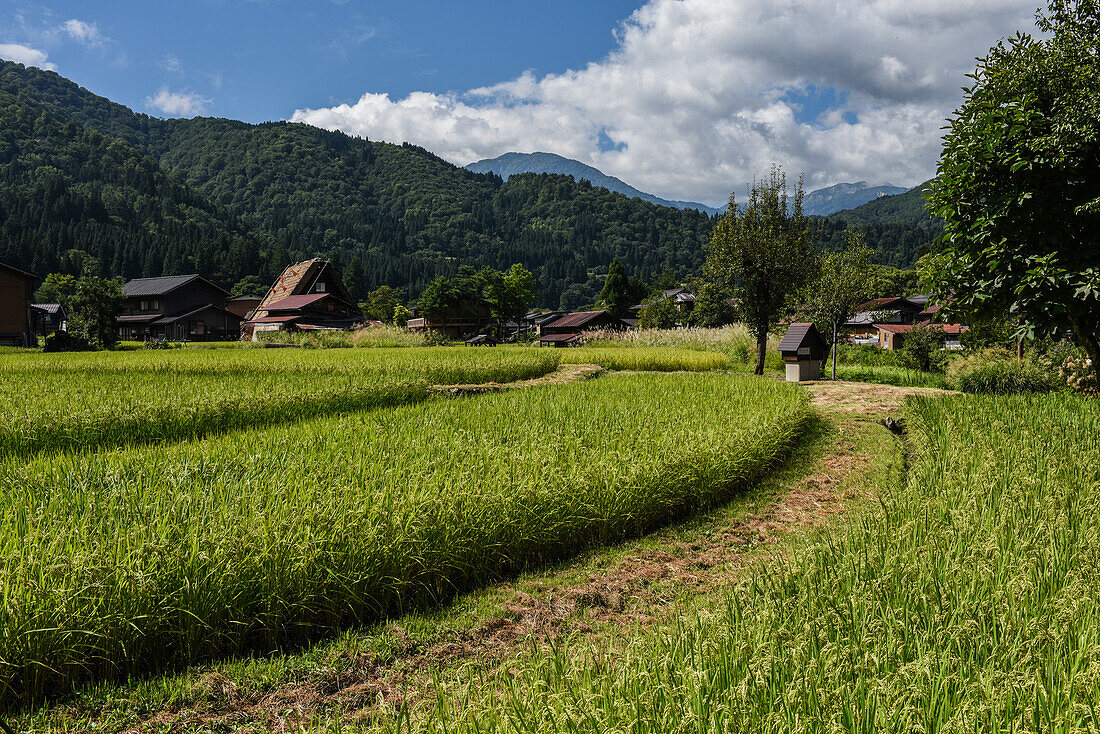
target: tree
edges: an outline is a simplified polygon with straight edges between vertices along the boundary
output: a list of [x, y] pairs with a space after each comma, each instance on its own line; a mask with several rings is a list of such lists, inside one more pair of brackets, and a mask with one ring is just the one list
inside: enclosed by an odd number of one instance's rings
[[71, 300], [76, 290], [76, 278], [72, 275], [60, 273], [50, 273], [45, 278], [42, 284], [35, 293], [36, 303], [60, 303], [65, 311], [69, 312], [71, 305]]
[[1073, 333], [1091, 359], [1093, 369], [1100, 378], [1100, 53], [1100, 4], [1095, 0], [1052, 0], [1037, 21], [1044, 38], [1021, 34], [992, 48], [979, 62], [962, 104], [950, 120], [930, 200], [934, 214], [946, 222], [941, 252], [923, 259], [921, 267], [940, 292], [951, 292], [954, 298], [944, 308], [994, 318], [1010, 313], [1020, 317], [1017, 338]]
[[396, 306], [402, 305], [399, 292], [389, 286], [383, 285], [369, 293], [363, 309], [367, 319], [389, 323], [393, 323]]
[[731, 193], [728, 212], [719, 219], [707, 249], [707, 272], [712, 279], [729, 287], [739, 301], [743, 320], [757, 342], [756, 374], [763, 374], [769, 332], [783, 314], [790, 298], [809, 281], [814, 274], [816, 259], [811, 248], [811, 238], [803, 208], [803, 193], [801, 176], [793, 196], [789, 196], [785, 174], [774, 166], [767, 179], [753, 183], [747, 206], [741, 208]]
[[695, 279], [689, 283], [689, 287], [694, 293], [696, 297], [695, 304], [688, 315], [688, 321], [691, 325], [701, 327], [719, 327], [732, 323], [737, 320], [737, 313], [732, 302], [732, 293], [728, 288], [718, 283], [706, 280]]
[[938, 325], [914, 326], [904, 334], [903, 345], [899, 351], [899, 357], [902, 364], [907, 367], [925, 372], [936, 371], [941, 371], [946, 361], [946, 355], [943, 349], [945, 334], [943, 327]]
[[873, 252], [858, 232], [849, 232], [849, 246], [841, 252], [827, 254], [821, 259], [818, 277], [806, 288], [802, 298], [806, 315], [816, 324], [832, 350], [832, 379], [836, 380], [836, 344], [839, 328], [856, 313], [856, 307], [869, 299], [873, 286], [867, 276]]
[[503, 336], [504, 320], [511, 319], [518, 324], [522, 323], [529, 307], [535, 303], [538, 296], [536, 282], [532, 273], [517, 262], [507, 272], [494, 274], [490, 281], [487, 297], [492, 314], [498, 321]]
[[673, 298], [665, 298], [658, 295], [650, 298], [641, 310], [639, 326], [643, 328], [660, 329], [669, 329], [678, 325], [681, 315]]
[[121, 285], [117, 280], [105, 279], [90, 275], [85, 275], [77, 279], [74, 293], [70, 302], [69, 332], [78, 337], [99, 348], [108, 348], [114, 346], [118, 340], [115, 323], [117, 316], [121, 313], [124, 303], [124, 298]]
[[599, 298], [601, 303], [610, 314], [620, 318], [626, 316], [629, 312], [630, 307], [634, 305], [634, 289], [622, 265], [616, 256], [611, 262], [605, 282]]
[[263, 279], [259, 276], [255, 275], [247, 275], [239, 280], [231, 289], [233, 296], [251, 295], [264, 297], [267, 293], [270, 286], [270, 282]]

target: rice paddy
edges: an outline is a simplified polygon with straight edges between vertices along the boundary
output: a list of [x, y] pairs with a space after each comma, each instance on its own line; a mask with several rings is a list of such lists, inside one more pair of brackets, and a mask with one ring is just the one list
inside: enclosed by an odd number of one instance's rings
[[1100, 730], [1100, 495], [1100, 402], [1066, 395], [914, 399], [908, 406], [912, 454], [908, 479], [879, 487], [879, 506], [822, 535], [788, 559], [766, 565], [733, 589], [724, 605], [683, 609], [681, 621], [639, 632], [627, 644], [596, 648], [562, 646], [512, 662], [494, 694], [436, 701], [434, 718], [420, 724], [399, 719], [397, 729], [504, 731], [741, 731], [770, 732], [877, 731], [1092, 732]]
[[546, 350], [508, 350], [496, 354], [466, 349], [348, 349], [337, 353], [281, 349], [136, 351], [119, 353], [43, 354], [0, 355], [0, 396], [6, 408], [0, 416], [0, 456], [172, 440], [325, 415], [424, 400], [431, 384], [505, 382], [542, 376], [558, 367], [558, 355]]
[[[166, 669], [233, 651], [263, 649], [438, 602], [466, 588], [648, 530], [685, 513], [713, 505], [746, 487], [789, 450], [809, 416], [805, 395], [792, 385], [727, 375], [650, 375], [612, 377], [573, 385], [351, 412], [173, 443], [0, 458], [0, 693], [6, 702], [28, 702], [91, 679], [120, 679], [136, 672]], [[491, 360], [503, 360], [516, 375], [546, 370], [557, 358], [550, 352], [527, 350], [535, 359], [486, 350], [483, 364], [463, 352], [463, 366], [401, 367], [429, 380], [491, 372]], [[139, 354], [117, 355], [169, 383], [199, 378], [214, 363], [188, 354], [179, 363]], [[301, 354], [272, 355], [284, 381], [303, 373], [360, 375], [355, 369], [302, 361]], [[220, 351], [217, 376], [247, 373], [248, 357], [268, 350], [240, 350], [245, 357]], [[103, 359], [90, 354], [85, 372]], [[66, 366], [51, 374], [80, 375]]]

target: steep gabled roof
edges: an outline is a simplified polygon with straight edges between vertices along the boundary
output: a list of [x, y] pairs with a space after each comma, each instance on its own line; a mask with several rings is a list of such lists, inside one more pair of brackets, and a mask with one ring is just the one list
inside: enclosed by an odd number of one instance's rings
[[267, 292], [257, 309], [274, 308], [284, 299], [294, 296], [310, 295], [314, 286], [325, 273], [329, 271], [329, 282], [333, 287], [325, 292], [350, 306], [357, 305], [329, 261], [319, 258], [313, 259], [287, 266]]
[[188, 274], [186, 275], [164, 276], [158, 277], [134, 279], [128, 281], [122, 286], [123, 294], [128, 297], [158, 296], [165, 295], [199, 279], [228, 296], [229, 292], [197, 274]]
[[607, 314], [605, 310], [570, 313], [549, 323], [543, 324], [543, 328], [581, 328], [590, 323]]

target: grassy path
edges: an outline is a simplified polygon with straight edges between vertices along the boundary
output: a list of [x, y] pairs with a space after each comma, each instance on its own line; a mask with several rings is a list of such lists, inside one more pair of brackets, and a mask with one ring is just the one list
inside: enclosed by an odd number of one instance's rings
[[575, 561], [465, 595], [444, 609], [409, 615], [299, 651], [193, 667], [186, 672], [118, 686], [98, 686], [69, 701], [22, 718], [21, 729], [136, 731], [291, 730], [301, 726], [330, 730], [347, 724], [388, 729], [405, 715], [411, 724], [431, 715], [438, 693], [453, 701], [494, 695], [506, 682], [509, 663], [567, 643], [611, 650], [642, 629], [679, 624], [683, 610], [720, 604], [729, 586], [804, 546], [827, 523], [854, 510], [874, 496], [883, 482], [892, 481], [900, 466], [900, 442], [870, 419], [895, 414], [906, 394], [920, 390], [862, 384], [817, 384], [809, 386], [821, 416], [807, 433], [803, 449], [764, 482], [725, 507], [630, 542], [588, 553]]

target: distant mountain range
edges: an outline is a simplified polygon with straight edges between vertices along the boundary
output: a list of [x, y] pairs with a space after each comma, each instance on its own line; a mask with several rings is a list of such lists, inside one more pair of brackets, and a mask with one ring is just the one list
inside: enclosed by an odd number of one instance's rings
[[667, 200], [639, 190], [617, 178], [606, 174], [591, 166], [556, 154], [542, 152], [528, 153], [509, 152], [495, 158], [485, 159], [469, 164], [464, 168], [476, 173], [494, 173], [506, 180], [513, 175], [526, 173], [570, 175], [579, 183], [583, 178], [593, 184], [632, 198], [636, 197], [654, 204], [682, 209], [693, 209], [713, 215], [725, 211], [724, 207], [720, 209], [696, 202]]
[[906, 193], [907, 188], [888, 185], [870, 185], [865, 180], [853, 183], [842, 183], [810, 192], [805, 195], [804, 206], [806, 215], [824, 216], [843, 210], [852, 209], [881, 197]]

